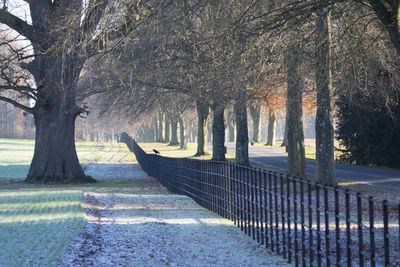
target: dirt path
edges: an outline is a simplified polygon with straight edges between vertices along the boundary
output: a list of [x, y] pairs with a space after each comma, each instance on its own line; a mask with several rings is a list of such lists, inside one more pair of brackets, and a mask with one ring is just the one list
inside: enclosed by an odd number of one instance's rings
[[142, 173], [137, 165], [131, 165], [135, 173], [141, 173], [134, 178], [140, 186], [128, 188], [111, 188], [95, 189], [85, 192], [83, 197], [87, 223], [80, 234], [70, 245], [60, 263], [61, 266], [283, 266], [287, 264], [279, 257], [273, 256], [269, 251], [252, 240], [244, 234], [229, 221], [199, 206], [191, 199], [185, 196], [171, 194], [155, 180]]

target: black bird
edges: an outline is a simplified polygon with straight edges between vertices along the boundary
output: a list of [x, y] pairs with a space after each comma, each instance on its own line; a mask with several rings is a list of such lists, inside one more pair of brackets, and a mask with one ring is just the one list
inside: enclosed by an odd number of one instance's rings
[[160, 152], [158, 150], [154, 149], [153, 148], [153, 152], [156, 154], [160, 154]]

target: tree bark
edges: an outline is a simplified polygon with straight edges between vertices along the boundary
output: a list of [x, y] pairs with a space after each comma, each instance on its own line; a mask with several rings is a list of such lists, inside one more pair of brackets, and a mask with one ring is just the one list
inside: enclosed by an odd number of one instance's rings
[[275, 112], [273, 109], [269, 108], [268, 125], [268, 134], [267, 145], [274, 146], [276, 145], [276, 140], [275, 136], [276, 128], [276, 121]]
[[207, 124], [209, 112], [209, 105], [205, 103], [202, 101], [198, 101], [196, 102], [198, 121], [197, 142], [197, 151], [195, 155], [196, 156], [200, 156], [205, 155], [207, 154], [206, 150], [207, 140]]
[[[84, 110], [76, 105], [75, 98], [77, 86], [77, 81], [84, 62], [78, 55], [73, 54], [60, 54], [56, 56], [44, 55], [40, 56], [40, 61], [37, 59], [31, 62], [38, 65], [40, 72], [35, 73], [35, 79], [38, 89], [38, 95], [35, 106], [32, 111], [36, 128], [34, 154], [28, 175], [26, 180], [30, 182], [94, 182], [94, 179], [85, 175], [80, 165], [75, 148], [75, 123], [76, 117]], [[44, 84], [40, 81], [46, 81]]]
[[156, 141], [158, 142], [162, 142], [164, 141], [163, 138], [163, 115], [160, 111], [158, 118], [158, 133]]
[[331, 46], [330, 19], [330, 11], [325, 9], [317, 11], [315, 46], [316, 56], [316, 75], [317, 97], [317, 107], [315, 128], [316, 134], [316, 161], [315, 180], [319, 183], [331, 185], [336, 185], [334, 161], [334, 138], [333, 115], [334, 110], [332, 78]]
[[300, 51], [300, 47], [297, 45], [292, 45], [289, 49], [287, 60], [288, 67], [287, 82], [287, 94], [288, 116], [287, 114], [288, 124], [288, 175], [304, 178], [306, 177], [305, 166], [304, 134], [303, 131], [302, 108], [302, 83], [299, 69], [301, 60]]
[[400, 54], [400, 1], [378, 0], [369, 0], [372, 10], [373, 10], [388, 32], [390, 39], [396, 50], [399, 56]]
[[169, 145], [177, 145], [179, 144], [178, 139], [178, 133], [177, 135], [178, 127], [178, 122], [175, 117], [173, 120], [172, 118], [170, 122], [171, 126], [171, 139]]
[[225, 154], [225, 135], [224, 114], [224, 107], [218, 106], [213, 106], [212, 108], [213, 114], [212, 135], [212, 146], [213, 144], [212, 160], [222, 161], [226, 161]]
[[236, 102], [234, 108], [236, 124], [236, 153], [235, 157], [236, 159], [236, 163], [247, 166], [250, 166], [248, 151], [248, 134], [247, 111], [246, 100], [242, 95]]
[[257, 102], [249, 107], [250, 113], [252, 119], [253, 125], [253, 134], [252, 141], [256, 142], [260, 142], [260, 131], [261, 113], [261, 104], [260, 106]]
[[181, 116], [179, 119], [180, 135], [180, 148], [182, 149], [186, 149], [185, 134], [185, 125], [184, 120]]
[[34, 154], [26, 180], [29, 182], [39, 182], [43, 183], [52, 182], [94, 182], [95, 180], [89, 176], [85, 175], [81, 167], [76, 153], [75, 142], [75, 122], [77, 113], [63, 106], [51, 105], [43, 107], [37, 107], [34, 114], [34, 118], [36, 129]]
[[170, 118], [169, 120], [167, 113], [165, 116], [165, 120], [164, 137], [164, 142], [166, 143], [170, 142]]

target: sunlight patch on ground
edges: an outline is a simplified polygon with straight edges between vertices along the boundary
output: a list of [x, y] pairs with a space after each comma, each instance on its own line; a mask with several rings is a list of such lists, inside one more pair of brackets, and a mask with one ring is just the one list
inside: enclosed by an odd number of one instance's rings
[[25, 179], [32, 158], [34, 147], [34, 140], [0, 139], [0, 174], [1, 186], [5, 189], [0, 189], [0, 266], [57, 266], [60, 257], [69, 243], [79, 232], [85, 223], [85, 218], [82, 206], [82, 191], [94, 188], [112, 188], [116, 186], [125, 187], [140, 185], [140, 182], [132, 182], [138, 177], [147, 177], [138, 167], [133, 164], [134, 160], [133, 154], [129, 152], [125, 144], [110, 143], [76, 142], [77, 152], [81, 162], [86, 162], [94, 165], [85, 166], [88, 174], [100, 180], [97, 184], [77, 185], [48, 185], [42, 186], [10, 181]]
[[0, 266], [49, 266], [54, 265], [57, 260], [60, 253], [62, 253], [70, 241], [84, 224], [84, 215], [81, 205], [81, 190], [48, 190], [48, 188], [43, 188], [38, 190], [0, 190]]
[[142, 171], [138, 165], [128, 164], [90, 164], [85, 170], [85, 174], [91, 176], [96, 179], [133, 179], [147, 177], [146, 174]]
[[[241, 232], [231, 221], [224, 219], [216, 214], [199, 206], [195, 201], [185, 196], [170, 193], [163, 187], [153, 181], [145, 181], [140, 187], [120, 187], [120, 189], [95, 188], [84, 192], [84, 205], [86, 212], [86, 218], [90, 223], [84, 227], [84, 233], [79, 235], [71, 244], [66, 252], [62, 266], [71, 266], [75, 262], [83, 262], [87, 265], [100, 266], [232, 266], [287, 266], [283, 259], [274, 256], [266, 249]], [[91, 241], [101, 239], [101, 244]], [[92, 250], [94, 254], [88, 254]]]
[[[14, 139], [0, 139], [0, 180], [23, 180], [26, 178], [33, 155], [34, 149], [34, 140]], [[86, 165], [90, 163], [103, 164], [130, 164], [137, 163], [133, 153], [130, 153], [126, 145], [121, 143], [108, 143], [82, 142], [78, 141], [76, 144], [77, 153], [81, 164]], [[97, 176], [101, 179], [118, 178], [126, 179], [131, 173], [128, 167], [117, 170], [115, 165], [105, 170], [100, 167], [98, 172], [96, 167], [90, 167], [88, 171], [88, 175]], [[114, 170], [117, 174], [121, 171], [121, 175], [117, 177], [111, 177]]]

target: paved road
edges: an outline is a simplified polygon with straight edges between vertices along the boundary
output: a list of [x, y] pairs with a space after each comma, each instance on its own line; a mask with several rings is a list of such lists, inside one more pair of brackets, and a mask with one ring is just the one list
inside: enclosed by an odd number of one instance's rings
[[[340, 164], [335, 164], [336, 174], [337, 178], [343, 180], [354, 181], [362, 183], [380, 186], [384, 187], [400, 189], [400, 170], [392, 170], [357, 166]], [[285, 171], [287, 167], [287, 156], [284, 152], [284, 150], [267, 148], [265, 147], [249, 146], [249, 156], [251, 160], [257, 163], [274, 167]], [[315, 171], [315, 160], [306, 160], [306, 166], [307, 174], [313, 175]], [[229, 154], [235, 154], [235, 147], [234, 143], [227, 143], [227, 149]]]

